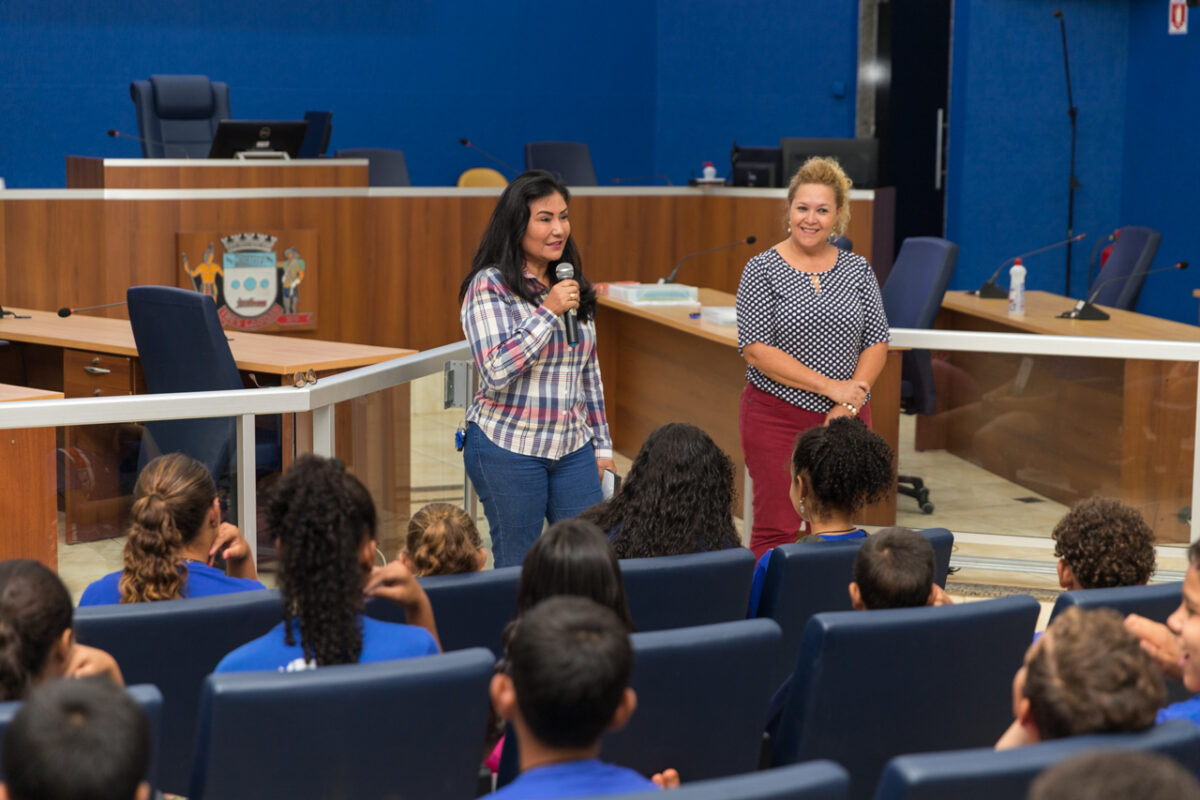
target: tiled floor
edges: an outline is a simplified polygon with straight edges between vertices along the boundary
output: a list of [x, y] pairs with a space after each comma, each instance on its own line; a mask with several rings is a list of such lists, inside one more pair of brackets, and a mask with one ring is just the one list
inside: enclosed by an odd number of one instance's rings
[[[1034, 590], [1041, 600], [1052, 598], [1058, 587], [1054, 571], [1053, 544], [1048, 535], [1067, 508], [943, 451], [916, 452], [911, 449], [914, 417], [901, 417], [900, 472], [920, 475], [930, 488], [935, 510], [932, 515], [921, 514], [912, 498], [899, 497], [897, 523], [913, 528], [946, 527], [956, 532], [955, 563], [961, 567], [951, 580], [951, 593], [963, 598], [985, 596], [1012, 587], [1009, 591]], [[462, 409], [442, 410], [441, 376], [430, 376], [412, 384], [412, 503], [409, 513], [432, 501], [462, 504], [464, 472], [460, 453], [455, 450], [453, 434], [462, 420]], [[76, 598], [89, 581], [121, 567], [122, 538], [66, 547], [60, 539], [59, 572]], [[381, 549], [389, 560], [396, 557], [406, 520], [400, 512], [382, 515]], [[1182, 546], [1159, 547], [1160, 578], [1178, 580], [1187, 564]], [[485, 545], [490, 545], [486, 519], [478, 508], [478, 523]], [[618, 472], [628, 471], [629, 459], [617, 455]], [[272, 584], [274, 575], [264, 570], [263, 579]]]

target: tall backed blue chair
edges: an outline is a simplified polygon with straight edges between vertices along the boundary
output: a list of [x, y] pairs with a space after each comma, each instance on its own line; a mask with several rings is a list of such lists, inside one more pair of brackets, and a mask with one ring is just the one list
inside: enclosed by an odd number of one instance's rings
[[525, 143], [525, 170], [544, 170], [553, 174], [569, 186], [597, 186], [597, 180], [589, 148], [586, 143], [561, 141], [542, 141]]
[[753, 554], [745, 548], [731, 548], [725, 550], [675, 556], [620, 560], [620, 567], [631, 615], [637, 631], [651, 631], [744, 619], [749, 596], [755, 561]]
[[358, 159], [367, 159], [369, 163], [369, 186], [384, 186], [403, 187], [412, 186], [404, 154], [401, 150], [382, 148], [350, 148], [336, 151], [335, 156], [339, 158]]
[[992, 745], [1011, 722], [1011, 683], [1031, 640], [1040, 606], [1032, 597], [1022, 595], [952, 606], [816, 614], [807, 625], [772, 752], [774, 766], [824, 758], [838, 762], [851, 773], [851, 798], [869, 798], [887, 761], [900, 754]]
[[154, 684], [162, 693], [162, 728], [158, 786], [171, 793], [186, 794], [189, 778], [197, 708], [204, 679], [227, 652], [265, 633], [283, 619], [280, 595], [274, 591], [253, 591], [212, 597], [147, 603], [81, 607], [75, 611], [73, 629], [79, 642], [106, 650], [116, 659], [128, 684]]
[[[882, 298], [889, 325], [894, 328], [928, 329], [932, 327], [957, 261], [959, 247], [950, 241], [935, 237], [910, 237], [905, 239], [882, 289]], [[928, 350], [909, 350], [902, 353], [901, 405], [905, 413], [933, 414], [937, 408], [931, 356]], [[923, 513], [932, 513], [934, 506], [929, 500], [929, 492], [920, 476], [898, 475], [898, 493], [915, 498]]]
[[[853, 567], [863, 540], [817, 544], [798, 543], [776, 547], [771, 552], [756, 614], [760, 618], [772, 618], [782, 629], [782, 643], [770, 674], [770, 685], [777, 688], [793, 671], [805, 627], [814, 614], [830, 611], [848, 611], [852, 609], [847, 586], [853, 579]], [[935, 555], [935, 582], [944, 589], [954, 542], [953, 533], [943, 527], [919, 531], [932, 543]]]
[[1146, 275], [1152, 265], [1162, 238], [1160, 233], [1148, 227], [1136, 226], [1124, 226], [1120, 231], [1109, 258], [1089, 288], [1089, 293], [1099, 288], [1099, 293], [1093, 302], [1097, 304], [1131, 311], [1135, 310]]
[[211, 81], [204, 75], [151, 75], [149, 79], [134, 81], [130, 88], [131, 98], [135, 104], [143, 158], [207, 158], [219, 121], [230, 118], [229, 89], [227, 83]]
[[306, 111], [304, 117], [308, 124], [305, 135], [298, 152], [298, 158], [305, 159], [314, 159], [319, 158], [327, 151], [332, 131], [332, 112], [326, 111]]
[[1103, 734], [1066, 738], [1003, 751], [983, 748], [900, 756], [891, 760], [884, 769], [874, 800], [956, 800], [961, 797], [976, 800], [1007, 800], [1025, 797], [1030, 784], [1044, 769], [1073, 756], [1096, 750], [1134, 750], [1155, 752], [1175, 759], [1194, 774], [1200, 767], [1200, 729], [1187, 720], [1172, 720], [1143, 732], [1132, 734]]
[[[437, 624], [441, 647], [446, 652], [476, 647], [486, 647], [498, 658], [503, 654], [502, 637], [506, 624], [514, 619], [521, 567], [508, 567], [467, 574], [423, 577], [418, 580], [429, 597]], [[403, 609], [393, 602], [374, 598], [367, 601], [366, 614], [380, 620], [402, 623], [406, 621]]]
[[[831, 761], [815, 761], [802, 764], [761, 771], [738, 776], [693, 782], [686, 780], [668, 796], [673, 800], [842, 800], [847, 797], [849, 777], [843, 768]], [[622, 795], [622, 800], [663, 800], [661, 792], [651, 792]]]
[[[632, 635], [634, 663], [630, 684], [638, 696], [638, 706], [625, 729], [604, 735], [600, 755], [606, 761], [637, 770], [648, 777], [668, 767], [676, 768], [685, 780], [714, 778], [754, 771], [761, 757], [763, 728], [772, 688], [766, 682], [766, 675], [779, 644], [779, 627], [769, 620], [746, 620]], [[502, 786], [516, 777], [519, 743], [510, 725], [498, 778]]]
[[487, 721], [488, 687], [495, 665], [491, 654], [481, 648], [444, 654], [382, 663], [329, 666], [295, 673], [256, 672], [215, 674], [206, 679], [196, 735], [195, 769], [188, 797], [193, 799], [242, 797], [353, 798], [407, 797], [470, 800], [474, 798]]
[[831, 243], [835, 245], [840, 250], [849, 251], [853, 251], [853, 241], [842, 234], [831, 239]]
[[[163, 698], [157, 687], [147, 684], [127, 685], [126, 691], [142, 709], [147, 718], [151, 742], [150, 757], [145, 779], [152, 787], [158, 788], [158, 765], [161, 760], [162, 710]], [[0, 743], [2, 743], [5, 732], [22, 706], [24, 701], [0, 703]], [[0, 781], [4, 780], [2, 759], [0, 761]]]

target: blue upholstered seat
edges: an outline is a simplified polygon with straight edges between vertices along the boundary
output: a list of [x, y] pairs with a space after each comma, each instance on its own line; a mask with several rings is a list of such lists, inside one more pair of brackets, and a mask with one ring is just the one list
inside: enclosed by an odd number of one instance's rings
[[356, 159], [367, 159], [369, 163], [369, 186], [393, 186], [406, 187], [412, 185], [403, 151], [383, 148], [350, 148], [336, 151], [335, 156], [339, 158]]
[[1174, 758], [1194, 774], [1200, 766], [1200, 728], [1186, 720], [1173, 720], [1142, 733], [1130, 734], [1103, 734], [1068, 738], [997, 752], [990, 748], [983, 748], [900, 756], [891, 760], [884, 769], [874, 800], [957, 800], [964, 797], [973, 800], [1007, 800], [1025, 797], [1030, 783], [1045, 768], [1086, 751], [1110, 749], [1152, 751]]
[[308, 125], [298, 153], [298, 158], [305, 159], [313, 159], [320, 158], [328, 148], [332, 130], [332, 112], [326, 111], [306, 111], [304, 117]]
[[[828, 611], [848, 611], [852, 608], [847, 586], [853, 579], [853, 567], [863, 540], [819, 544], [797, 543], [774, 548], [769, 559], [756, 616], [775, 620], [782, 630], [782, 644], [769, 678], [773, 687], [778, 687], [793, 671], [802, 636], [808, 620], [815, 614]], [[944, 589], [954, 542], [953, 533], [943, 527], [918, 531], [931, 541], [935, 555], [935, 582]]]
[[828, 757], [845, 767], [851, 773], [851, 798], [869, 798], [888, 759], [906, 753], [992, 745], [1012, 721], [1011, 683], [1029, 645], [1040, 607], [1034, 598], [1022, 595], [952, 606], [817, 614], [808, 622], [771, 756], [775, 766]]
[[224, 82], [212, 82], [204, 75], [151, 75], [149, 80], [134, 81], [130, 86], [131, 98], [135, 104], [143, 156], [147, 158], [207, 158], [219, 121], [230, 118], [229, 87]]
[[[840, 800], [847, 797], [849, 777], [843, 768], [831, 761], [814, 761], [799, 765], [794, 765], [729, 777], [693, 782], [685, 779], [668, 797], [672, 800]], [[661, 791], [622, 795], [622, 800], [662, 800]]]
[[553, 174], [569, 186], [597, 186], [597, 180], [589, 148], [586, 143], [561, 141], [526, 142], [525, 149], [525, 170], [545, 170]]
[[755, 561], [753, 554], [745, 548], [731, 548], [724, 550], [676, 556], [620, 560], [620, 567], [631, 615], [638, 631], [650, 631], [731, 621], [744, 618], [749, 596]]
[[[1099, 287], [1099, 293], [1093, 303], [1131, 311], [1135, 310], [1146, 275], [1152, 265], [1162, 238], [1160, 233], [1150, 228], [1139, 226], [1125, 226], [1121, 230], [1108, 259], [1089, 288], [1089, 293]], [[1101, 288], [1099, 284], [1109, 282]]]
[[489, 651], [474, 649], [399, 661], [325, 667], [295, 673], [253, 672], [210, 675], [205, 683], [196, 733], [195, 767], [189, 795], [191, 799], [244, 797], [331, 798], [367, 798], [400, 797], [469, 800], [474, 797], [487, 720], [487, 691], [495, 663]]
[[154, 684], [162, 693], [162, 743], [159, 774], [161, 788], [172, 793], [187, 794], [197, 706], [204, 679], [229, 651], [267, 632], [282, 619], [281, 599], [276, 591], [253, 591], [211, 597], [157, 602], [83, 607], [75, 610], [73, 630], [79, 642], [105, 650], [116, 659], [128, 684]]

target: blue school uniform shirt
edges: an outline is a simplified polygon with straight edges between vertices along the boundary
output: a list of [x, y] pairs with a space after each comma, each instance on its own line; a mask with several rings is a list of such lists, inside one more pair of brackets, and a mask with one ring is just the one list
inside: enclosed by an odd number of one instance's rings
[[[266, 634], [228, 653], [219, 663], [213, 672], [268, 671], [289, 672], [315, 668], [315, 664], [305, 661], [298, 625], [293, 625], [294, 646], [286, 644], [284, 622], [280, 622]], [[429, 631], [416, 626], [386, 622], [359, 615], [363, 635], [362, 648], [358, 663], [369, 663], [438, 654], [440, 649]]]
[[1187, 719], [1200, 726], [1200, 694], [1185, 700], [1172, 704], [1160, 710], [1155, 721], [1160, 724], [1170, 719]]
[[[187, 578], [181, 590], [182, 597], [194, 598], [265, 589], [264, 585], [257, 580], [227, 576], [223, 571], [199, 562], [188, 562], [187, 567]], [[121, 602], [119, 583], [122, 572], [118, 570], [95, 581], [86, 588], [79, 602], [79, 606], [117, 604]]]
[[524, 772], [511, 783], [487, 797], [496, 800], [534, 800], [540, 798], [564, 798], [587, 797], [636, 793], [658, 789], [656, 785], [636, 771], [603, 762], [597, 759], [587, 759], [533, 768]]
[[[757, 562], [753, 576], [747, 618], [755, 618], [761, 597], [761, 593], [773, 547], [764, 553]], [[847, 533], [837, 534], [819, 534], [817, 538], [822, 541], [829, 542], [849, 541], [867, 538], [868, 534], [862, 528]]]

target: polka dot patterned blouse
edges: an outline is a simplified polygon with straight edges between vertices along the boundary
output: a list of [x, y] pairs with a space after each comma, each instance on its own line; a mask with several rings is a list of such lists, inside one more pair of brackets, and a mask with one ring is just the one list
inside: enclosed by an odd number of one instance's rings
[[[805, 366], [834, 380], [851, 380], [861, 353], [871, 345], [889, 341], [889, 329], [874, 271], [864, 257], [841, 250], [833, 267], [821, 273], [804, 273], [792, 267], [772, 248], [750, 259], [743, 272], [736, 297], [739, 353], [749, 344], [759, 342], [780, 349]], [[803, 409], [824, 414], [835, 404], [827, 397], [776, 382], [748, 364], [746, 379], [758, 388]]]

